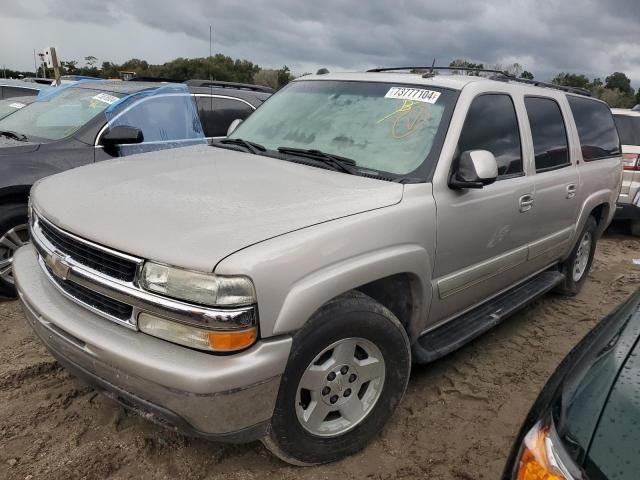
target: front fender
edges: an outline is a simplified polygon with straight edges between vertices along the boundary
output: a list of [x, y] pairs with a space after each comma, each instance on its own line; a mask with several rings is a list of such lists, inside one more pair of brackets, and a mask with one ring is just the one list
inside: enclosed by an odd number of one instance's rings
[[303, 326], [316, 310], [336, 296], [374, 281], [398, 274], [409, 274], [412, 306], [408, 328], [410, 334], [423, 328], [431, 302], [431, 276], [435, 251], [435, 205], [429, 185], [423, 184], [405, 192], [403, 200], [398, 204], [318, 224], [263, 241], [236, 252], [220, 261], [214, 270], [217, 275], [246, 275], [253, 279], [256, 289], [261, 337], [267, 337], [294, 332]]
[[409, 273], [418, 281], [417, 288], [422, 298], [416, 303], [412, 318], [419, 319], [411, 324], [411, 330], [419, 331], [416, 322], [425, 317], [431, 298], [431, 288], [427, 289], [421, 279], [430, 278], [429, 258], [424, 248], [418, 245], [397, 245], [349, 258], [314, 272], [296, 281], [285, 297], [273, 328], [273, 334], [278, 335], [293, 332], [302, 327], [308, 318], [324, 304], [343, 293], [357, 288], [370, 282], [396, 274]]

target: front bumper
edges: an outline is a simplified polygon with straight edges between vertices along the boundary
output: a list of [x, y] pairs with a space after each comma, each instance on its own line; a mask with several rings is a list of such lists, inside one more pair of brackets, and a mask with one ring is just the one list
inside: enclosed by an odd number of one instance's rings
[[68, 369], [128, 407], [141, 412], [146, 418], [164, 424], [189, 435], [233, 442], [245, 442], [264, 436], [275, 406], [281, 376], [285, 368], [291, 346], [291, 337], [261, 341], [246, 351], [234, 355], [218, 356], [181, 347], [117, 325], [68, 300], [52, 286], [38, 263], [36, 252], [32, 246], [26, 246], [16, 252], [13, 265], [17, 288], [29, 324], [54, 357]]

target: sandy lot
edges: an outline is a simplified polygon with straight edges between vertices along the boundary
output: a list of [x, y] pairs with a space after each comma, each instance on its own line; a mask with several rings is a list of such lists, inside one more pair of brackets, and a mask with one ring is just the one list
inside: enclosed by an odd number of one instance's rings
[[271, 456], [259, 442], [240, 446], [224, 445], [186, 438], [165, 430], [124, 411], [119, 405], [100, 395], [65, 373], [32, 336], [16, 301], [0, 302], [0, 478], [14, 479], [137, 478], [141, 479], [188, 478], [244, 479], [462, 479], [497, 479], [519, 425], [542, 385], [561, 359], [600, 319], [640, 285], [640, 267], [632, 265], [632, 258], [640, 258], [640, 240], [609, 233], [600, 242], [590, 278], [579, 296], [569, 299], [548, 295], [487, 334], [441, 361], [414, 369], [407, 394], [386, 430], [363, 452], [336, 464], [303, 469], [290, 467]]

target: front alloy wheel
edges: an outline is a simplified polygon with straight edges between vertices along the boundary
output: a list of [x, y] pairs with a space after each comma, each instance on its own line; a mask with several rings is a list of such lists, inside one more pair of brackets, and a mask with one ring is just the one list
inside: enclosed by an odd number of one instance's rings
[[29, 242], [28, 224], [21, 224], [12, 228], [0, 236], [0, 280], [5, 283], [12, 286], [15, 284], [13, 273], [13, 256], [18, 249]]
[[266, 447], [286, 462], [297, 465], [310, 465], [336, 461], [360, 450], [379, 434], [401, 399], [407, 386], [411, 364], [410, 344], [405, 329], [399, 321], [387, 308], [361, 292], [353, 291], [335, 298], [319, 309], [294, 336], [290, 355], [281, 383], [268, 434], [262, 440]]
[[358, 425], [368, 414], [380, 397], [385, 380], [385, 361], [378, 347], [368, 340], [361, 338], [345, 338], [334, 343], [317, 356], [307, 367], [299, 383], [296, 410], [298, 419], [303, 427], [311, 434], [326, 437], [342, 435]]

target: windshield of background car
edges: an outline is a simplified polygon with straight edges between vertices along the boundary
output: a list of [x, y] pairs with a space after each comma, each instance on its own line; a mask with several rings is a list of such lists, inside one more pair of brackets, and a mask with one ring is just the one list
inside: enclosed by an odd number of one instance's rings
[[355, 161], [357, 167], [391, 173], [395, 175], [406, 175], [416, 170], [428, 159], [432, 164], [439, 153], [436, 140], [441, 131], [446, 129], [448, 122], [442, 120], [449, 115], [456, 97], [455, 92], [425, 85], [417, 86], [388, 83], [343, 81], [311, 81], [294, 82], [272, 97], [235, 130], [230, 138], [239, 138], [261, 144], [270, 149], [285, 147], [320, 150], [326, 153], [349, 158]]
[[614, 115], [615, 122], [620, 138], [621, 144], [626, 145], [631, 145], [636, 146], [640, 145], [640, 116], [620, 115]]
[[63, 87], [60, 91], [47, 95], [36, 101], [29, 106], [5, 118], [0, 121], [0, 131], [10, 131], [25, 135], [29, 141], [53, 141], [62, 139], [72, 135], [80, 128], [92, 119], [103, 112], [112, 104], [120, 100], [114, 94], [86, 88]]

